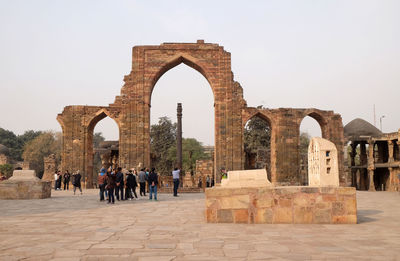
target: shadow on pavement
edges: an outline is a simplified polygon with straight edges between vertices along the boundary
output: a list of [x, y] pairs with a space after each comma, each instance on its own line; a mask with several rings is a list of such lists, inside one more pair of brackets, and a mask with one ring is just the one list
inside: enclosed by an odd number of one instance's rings
[[382, 213], [384, 211], [370, 209], [368, 210], [358, 210], [357, 213], [358, 224], [372, 222], [377, 221], [377, 219], [375, 218], [369, 217], [372, 216]]

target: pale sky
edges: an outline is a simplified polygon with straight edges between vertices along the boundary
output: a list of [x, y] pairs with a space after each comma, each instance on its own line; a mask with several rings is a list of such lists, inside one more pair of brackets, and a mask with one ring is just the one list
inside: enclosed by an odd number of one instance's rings
[[[60, 0], [36, 1], [0, 0], [0, 126], [21, 135], [26, 129], [62, 131], [55, 117], [68, 105], [107, 105], [113, 102], [123, 84], [123, 76], [130, 73], [131, 67], [132, 47], [136, 45], [158, 45], [164, 42], [194, 42], [198, 39], [224, 46], [225, 50], [231, 53], [233, 74], [244, 90], [244, 96], [249, 106], [309, 108], [313, 107], [325, 110], [332, 110], [342, 115], [344, 125], [355, 118], [362, 118], [374, 124], [373, 109], [374, 103], [376, 108], [376, 125], [379, 129], [379, 117], [383, 116], [383, 132], [394, 132], [400, 128], [399, 100], [400, 96], [400, 1], [377, 0], [343, 1], [114, 1], [84, 1]], [[185, 65], [179, 65], [162, 76], [155, 87], [152, 99], [152, 123], [157, 122], [158, 118], [165, 115], [175, 119], [177, 102], [183, 102], [183, 127], [184, 137], [194, 137], [206, 144], [214, 144], [214, 125], [213, 98], [210, 86], [201, 74]], [[105, 119], [96, 126], [95, 132], [102, 132], [107, 139], [118, 139], [117, 125], [110, 120]], [[301, 128], [316, 136], [320, 132], [314, 120], [305, 122]]]

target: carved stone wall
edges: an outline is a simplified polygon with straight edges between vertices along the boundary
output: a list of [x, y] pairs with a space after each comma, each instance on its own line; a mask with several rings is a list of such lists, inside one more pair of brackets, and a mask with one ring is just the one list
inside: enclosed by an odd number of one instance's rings
[[[229, 170], [242, 170], [244, 166], [243, 134], [245, 121], [258, 113], [264, 115], [272, 124], [272, 133], [273, 137], [271, 155], [272, 181], [284, 183], [298, 184], [299, 160], [298, 152], [299, 126], [302, 118], [309, 115], [317, 119], [323, 129], [324, 138], [330, 140], [338, 146], [343, 146], [343, 129], [340, 115], [313, 109], [292, 109], [260, 110], [246, 107], [246, 102], [243, 98], [243, 90], [239, 83], [234, 81], [231, 69], [231, 55], [221, 46], [200, 40], [195, 43], [165, 43], [158, 46], [133, 46], [132, 68], [130, 73], [124, 77], [124, 83], [120, 95], [116, 97], [114, 103], [107, 107], [97, 106], [67, 106], [57, 118], [62, 127], [63, 135], [62, 170], [75, 171], [79, 169], [83, 175], [83, 180], [87, 177], [87, 187], [92, 186], [93, 161], [93, 131], [95, 126], [99, 121], [108, 116], [117, 122], [119, 129], [119, 163], [121, 167], [129, 169], [141, 163], [146, 167], [150, 166], [150, 120], [151, 98], [154, 87], [160, 77], [169, 70], [182, 63], [187, 65], [198, 71], [207, 79], [213, 92], [214, 99], [215, 129], [214, 174], [223, 167]], [[339, 157], [339, 163], [342, 169], [343, 150], [338, 147], [338, 151], [342, 153]], [[217, 183], [221, 175], [217, 175]]]
[[300, 125], [303, 119], [307, 116], [314, 118], [319, 124], [321, 128], [322, 137], [334, 143], [338, 152], [339, 176], [340, 185], [344, 186], [346, 178], [343, 165], [344, 159], [344, 154], [343, 150], [344, 144], [343, 126], [341, 116], [331, 111], [325, 111], [312, 108], [308, 109], [278, 108], [280, 109], [260, 109], [247, 107], [242, 110], [242, 128], [244, 129], [245, 125], [252, 117], [257, 116], [266, 120], [269, 124], [271, 128], [271, 150], [270, 154], [271, 160], [271, 182], [283, 185], [300, 185], [302, 182], [300, 165]]
[[54, 154], [52, 154], [47, 157], [44, 157], [44, 172], [41, 180], [54, 181], [54, 174], [56, 170], [56, 159]]

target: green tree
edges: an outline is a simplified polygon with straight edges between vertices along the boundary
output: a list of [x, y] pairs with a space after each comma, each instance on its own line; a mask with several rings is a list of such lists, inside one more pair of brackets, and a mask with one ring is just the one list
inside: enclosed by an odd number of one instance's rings
[[[246, 153], [256, 153], [259, 147], [270, 149], [271, 129], [268, 121], [258, 116], [255, 116], [249, 120], [245, 127], [244, 134], [244, 149]], [[262, 106], [258, 106], [257, 109], [262, 109]]]
[[26, 143], [40, 135], [43, 132], [39, 131], [35, 131], [31, 130], [25, 132], [24, 134], [17, 136], [12, 132], [4, 129], [0, 127], [0, 144], [2, 144], [8, 147], [10, 152], [8, 156], [9, 156], [12, 161], [18, 161], [22, 160], [22, 155], [24, 146]]
[[172, 123], [168, 117], [160, 117], [158, 123], [158, 124], [151, 125], [150, 135], [151, 141], [151, 158], [152, 160], [151, 165], [156, 168], [159, 173], [162, 174], [169, 173], [174, 163], [170, 156], [170, 151], [172, 147], [176, 146], [176, 123]]
[[[194, 171], [195, 169], [196, 164], [196, 160], [200, 160], [209, 159], [210, 156], [205, 153], [204, 150], [202, 143], [193, 138], [183, 138], [182, 141], [182, 168], [185, 170], [190, 171]], [[174, 146], [170, 149], [169, 153], [169, 157], [171, 161], [175, 163], [177, 159], [176, 155], [177, 153], [177, 148], [175, 143]]]
[[[151, 140], [151, 160], [152, 158], [151, 166], [156, 168], [160, 175], [167, 175], [171, 174], [171, 170], [175, 167], [177, 160], [176, 154], [177, 152], [177, 148], [176, 137], [177, 127], [176, 123], [172, 123], [168, 117], [160, 117], [158, 124], [151, 125], [151, 130], [150, 134]], [[204, 149], [201, 143], [193, 138], [182, 138], [182, 166], [184, 170], [194, 170], [196, 162], [196, 160], [207, 159], [208, 155], [204, 153]]]
[[61, 140], [62, 135], [59, 133], [48, 132], [44, 132], [32, 140], [27, 143], [24, 148], [23, 156], [24, 160], [29, 161], [31, 168], [35, 170], [38, 176], [41, 177], [43, 174], [44, 169], [44, 165], [43, 158], [48, 156], [54, 153], [58, 162], [60, 160], [61, 148], [62, 141]]
[[302, 132], [300, 135], [300, 148], [299, 146], [300, 151], [300, 155], [301, 159], [303, 159], [307, 160], [308, 156], [308, 148], [311, 136], [306, 132]]
[[102, 133], [100, 132], [96, 132], [95, 134], [94, 132], [93, 139], [93, 146], [94, 148], [98, 148], [101, 142], [105, 141], [105, 139]]
[[[93, 166], [93, 177], [96, 178], [98, 173], [102, 166], [101, 158], [99, 153], [97, 152], [98, 153], [94, 153]], [[105, 141], [105, 139], [101, 132], [98, 132], [93, 135], [93, 147], [95, 148], [99, 148], [101, 142]]]
[[9, 148], [9, 155], [6, 156], [8, 156], [12, 159], [16, 159], [17, 160], [20, 158], [19, 155], [18, 151], [21, 147], [18, 138], [13, 132], [0, 128], [0, 144], [2, 144]]
[[4, 175], [7, 178], [11, 177], [13, 172], [13, 166], [10, 164], [2, 164], [4, 165], [0, 165], [0, 174]]

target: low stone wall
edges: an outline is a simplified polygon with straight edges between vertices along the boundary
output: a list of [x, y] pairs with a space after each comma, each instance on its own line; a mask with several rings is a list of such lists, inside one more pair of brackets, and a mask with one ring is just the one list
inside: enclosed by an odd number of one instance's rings
[[14, 181], [10, 182], [9, 180], [0, 183], [0, 199], [40, 199], [47, 198], [51, 197], [51, 181]]
[[269, 187], [247, 188], [227, 188], [221, 187], [207, 188], [205, 192], [206, 196], [206, 220], [210, 223], [254, 223], [287, 224], [293, 223], [304, 224], [357, 224], [356, 190], [352, 187], [315, 187], [293, 186], [291, 187]]

